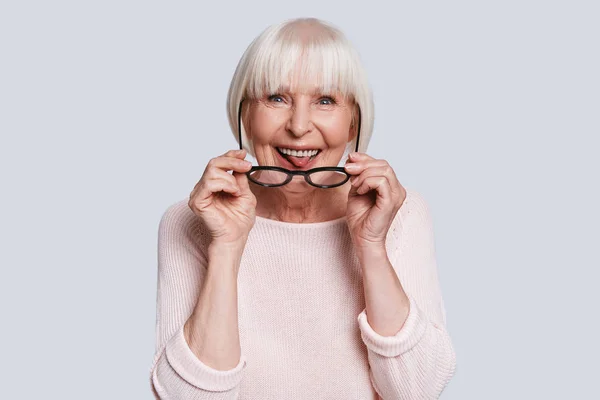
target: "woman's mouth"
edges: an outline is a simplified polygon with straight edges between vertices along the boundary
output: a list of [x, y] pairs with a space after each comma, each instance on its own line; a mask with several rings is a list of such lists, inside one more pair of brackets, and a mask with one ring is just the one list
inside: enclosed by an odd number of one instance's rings
[[292, 167], [303, 169], [312, 165], [315, 158], [319, 155], [321, 151], [320, 149], [316, 149], [298, 150], [276, 147], [277, 151], [281, 158], [283, 160]]

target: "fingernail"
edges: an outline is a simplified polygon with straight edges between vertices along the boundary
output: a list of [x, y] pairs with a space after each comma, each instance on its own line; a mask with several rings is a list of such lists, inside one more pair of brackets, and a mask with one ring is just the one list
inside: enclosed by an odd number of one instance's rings
[[359, 165], [355, 164], [348, 164], [344, 166], [346, 167], [345, 168], [352, 171], [353, 170], [357, 170], [359, 167]]

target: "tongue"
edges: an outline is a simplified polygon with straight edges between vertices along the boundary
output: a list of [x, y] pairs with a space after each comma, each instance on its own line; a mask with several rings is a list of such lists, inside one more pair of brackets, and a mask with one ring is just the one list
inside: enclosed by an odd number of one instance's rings
[[307, 157], [299, 157], [288, 155], [287, 154], [286, 159], [289, 161], [295, 166], [301, 168], [308, 164], [310, 160], [310, 157], [306, 156]]

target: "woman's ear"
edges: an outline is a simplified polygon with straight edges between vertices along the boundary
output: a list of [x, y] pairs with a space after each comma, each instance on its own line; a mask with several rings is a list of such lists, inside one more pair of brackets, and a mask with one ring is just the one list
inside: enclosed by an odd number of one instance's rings
[[349, 132], [349, 138], [348, 142], [349, 142], [355, 139], [358, 133], [358, 124], [359, 112], [358, 105], [354, 104], [352, 108], [351, 119], [350, 127]]

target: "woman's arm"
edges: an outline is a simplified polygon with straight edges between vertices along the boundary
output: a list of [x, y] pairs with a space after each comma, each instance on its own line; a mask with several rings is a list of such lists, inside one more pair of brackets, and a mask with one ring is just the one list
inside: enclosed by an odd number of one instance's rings
[[357, 318], [363, 341], [367, 347], [372, 383], [383, 400], [402, 399], [437, 399], [455, 372], [456, 359], [452, 343], [446, 328], [445, 312], [438, 277], [431, 215], [425, 202], [421, 195], [411, 190], [399, 211], [386, 241], [386, 253], [378, 249], [359, 253], [363, 274], [366, 308]]
[[150, 373], [151, 386], [156, 399], [237, 399], [245, 363], [240, 351], [239, 335], [237, 323], [237, 273], [241, 256], [233, 250], [207, 246], [208, 237], [198, 219], [189, 208], [187, 203], [183, 201], [170, 207], [160, 220], [158, 240], [158, 262], [156, 328], [156, 350]]
[[385, 247], [381, 249], [377, 248], [362, 252], [359, 256], [359, 262], [362, 267], [364, 293], [366, 306], [365, 310], [370, 326], [379, 334], [383, 336], [393, 336], [401, 329], [409, 313], [409, 300], [395, 271], [388, 257]]
[[230, 370], [239, 364], [241, 353], [239, 335], [238, 318], [237, 277], [243, 249], [243, 244], [235, 247], [227, 246], [210, 246], [208, 253], [208, 266], [202, 289], [194, 311], [184, 326], [184, 336], [192, 351], [204, 364], [217, 370]]

